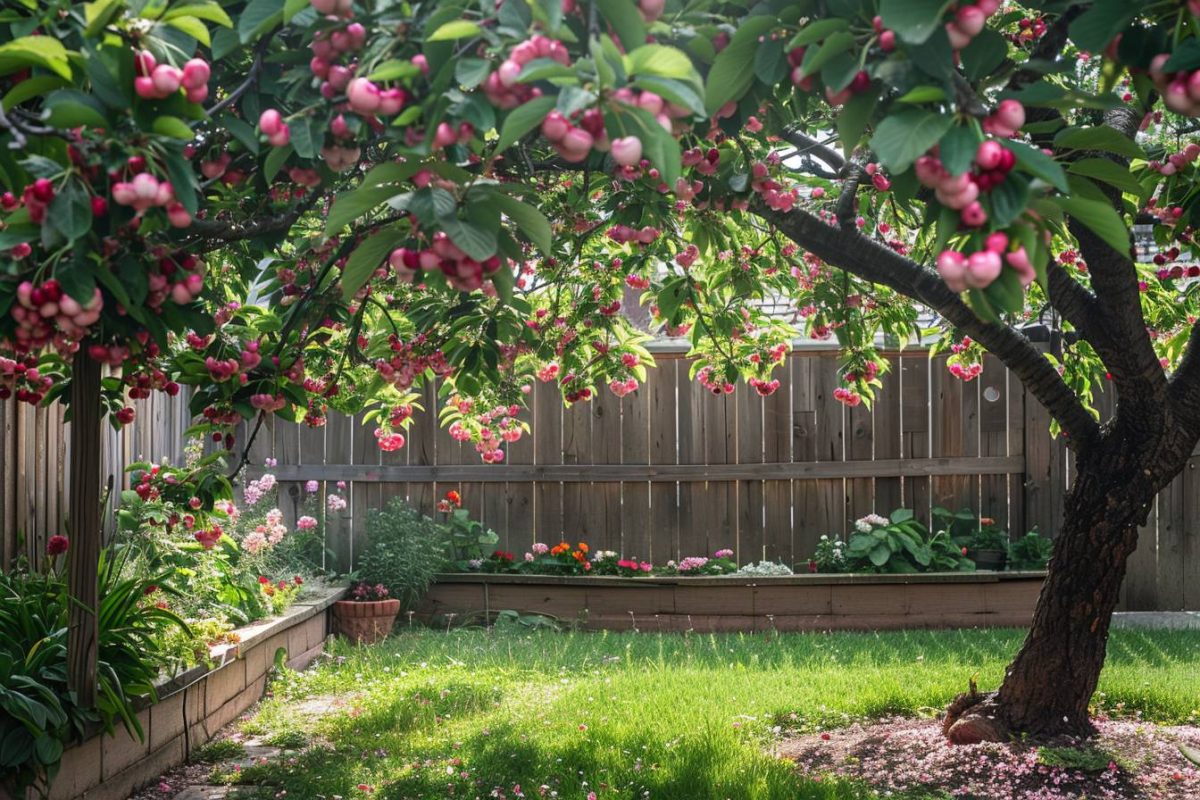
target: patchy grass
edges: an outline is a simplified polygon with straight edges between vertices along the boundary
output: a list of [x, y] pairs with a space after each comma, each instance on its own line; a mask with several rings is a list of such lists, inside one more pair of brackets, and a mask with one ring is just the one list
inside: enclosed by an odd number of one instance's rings
[[241, 758], [245, 753], [245, 748], [241, 743], [230, 739], [216, 739], [196, 748], [191, 755], [191, 761], [206, 763], [213, 763]]
[[[600, 798], [823, 798], [845, 800], [876, 797], [870, 790], [848, 780], [813, 780], [799, 775], [792, 764], [769, 755], [782, 736], [843, 727], [857, 720], [935, 714], [975, 676], [983, 689], [997, 685], [1023, 634], [1015, 630], [761, 635], [708, 635], [411, 630], [368, 649], [336, 644], [326, 662], [305, 673], [285, 673], [245, 728], [264, 736], [311, 741], [309, 749], [276, 763], [255, 766], [227, 779], [260, 788], [262, 796], [360, 797], [362, 784], [383, 800], [418, 798], [553, 796], [582, 800], [592, 791]], [[1200, 712], [1200, 632], [1116, 631], [1097, 701], [1100, 712], [1170, 723], [1196, 722]], [[946, 796], [933, 788], [922, 797]]]

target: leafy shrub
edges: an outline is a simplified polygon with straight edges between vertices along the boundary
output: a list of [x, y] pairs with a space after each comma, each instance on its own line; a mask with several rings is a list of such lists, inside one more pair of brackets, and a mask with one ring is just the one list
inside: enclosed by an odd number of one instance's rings
[[384, 510], [373, 510], [369, 513], [367, 527], [369, 545], [354, 576], [357, 580], [370, 585], [381, 585], [387, 588], [389, 596], [400, 600], [403, 607], [412, 608], [424, 594], [436, 575], [446, 564], [447, 537], [443, 527], [413, 509], [401, 498], [395, 498]]
[[845, 552], [847, 568], [849, 572], [910, 573], [925, 571], [968, 571], [974, 568], [973, 562], [965, 557], [960, 547], [946, 530], [932, 534], [917, 520], [910, 509], [896, 509], [887, 519], [877, 515], [869, 515], [855, 522], [855, 533], [851, 535]]
[[95, 709], [79, 707], [67, 689], [67, 645], [70, 598], [65, 578], [52, 572], [0, 574], [0, 713], [0, 769], [5, 790], [22, 797], [26, 786], [46, 788], [56, 775], [65, 743], [82, 733], [87, 723], [99, 721], [110, 734], [119, 719], [132, 736], [144, 737], [132, 703], [140, 696], [154, 697], [154, 682], [171, 663], [171, 653], [162, 644], [171, 630], [189, 631], [183, 620], [151, 601], [152, 587], [162, 584], [163, 577], [122, 578], [125, 559], [109, 550], [102, 552], [98, 570], [99, 597], [98, 628], [97, 701]]
[[794, 574], [792, 569], [781, 563], [767, 561], [763, 561], [756, 564], [752, 563], [741, 567], [735, 574], [742, 576], [754, 577], [773, 576], [788, 576]]
[[1036, 529], [1009, 544], [1009, 568], [1013, 570], [1038, 570], [1045, 569], [1048, 563], [1053, 546], [1052, 540], [1041, 536]]
[[818, 543], [813, 557], [808, 564], [811, 572], [834, 573], [839, 573], [847, 571], [846, 550], [846, 543], [840, 539], [826, 535], [822, 535]]

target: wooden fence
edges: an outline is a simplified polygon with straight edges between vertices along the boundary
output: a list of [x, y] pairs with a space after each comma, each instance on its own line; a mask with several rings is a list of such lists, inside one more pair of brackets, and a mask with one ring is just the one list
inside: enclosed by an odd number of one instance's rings
[[[70, 423], [64, 420], [64, 409], [59, 405], [38, 409], [11, 399], [0, 403], [0, 429], [3, 433], [0, 460], [0, 568], [6, 568], [22, 555], [35, 565], [41, 564], [48, 536], [68, 532], [67, 507]], [[102, 475], [106, 481], [111, 475], [113, 488], [110, 505], [115, 505], [120, 489], [129, 487], [125, 467], [144, 459], [182, 463], [185, 431], [190, 424], [186, 398], [182, 394], [174, 398], [157, 393], [149, 399], [133, 403], [137, 422], [119, 431], [106, 426], [102, 435]]]
[[[887, 354], [890, 370], [873, 408], [846, 408], [831, 398], [838, 383], [836, 352], [803, 348], [793, 352], [778, 373], [783, 385], [774, 395], [762, 399], [744, 387], [729, 396], [714, 396], [688, 377], [688, 363], [679, 352], [659, 352], [644, 387], [622, 399], [602, 390], [594, 401], [564, 409], [554, 386], [537, 383], [531, 400], [532, 434], [506, 446], [506, 463], [484, 466], [471, 446], [456, 441], [436, 425], [436, 387], [428, 387], [404, 449], [381, 453], [370, 426], [336, 413], [319, 429], [271, 419], [253, 444], [250, 477], [260, 475], [266, 458], [275, 458], [281, 505], [290, 522], [303, 513], [322, 514], [327, 493], [342, 493], [346, 510], [325, 515], [331, 566], [342, 570], [354, 564], [367, 542], [367, 512], [400, 495], [429, 515], [447, 490], [459, 490], [473, 516], [500, 534], [500, 547], [520, 555], [535, 541], [554, 543], [563, 538], [659, 562], [731, 547], [741, 562], [768, 559], [803, 565], [822, 534], [845, 536], [857, 516], [909, 506], [925, 521], [934, 507], [975, 509], [1018, 534], [1035, 526], [1051, 536], [1059, 529], [1063, 493], [1071, 477], [1070, 453], [1048, 435], [1049, 417], [999, 362], [990, 358], [980, 379], [964, 384], [919, 348]], [[24, 553], [40, 553], [46, 535], [61, 526], [66, 433], [55, 410], [16, 409], [10, 401], [0, 412], [6, 439], [0, 458], [3, 476], [4, 563], [18, 552], [15, 533], [24, 532]], [[1127, 609], [1200, 608], [1200, 455], [1160, 497], [1144, 531], [1125, 585]], [[106, 476], [141, 458], [180, 460], [186, 412], [183, 400], [158, 397], [140, 404], [138, 422], [122, 433], [110, 432], [106, 449]], [[304, 490], [308, 481], [317, 481], [317, 493]]]

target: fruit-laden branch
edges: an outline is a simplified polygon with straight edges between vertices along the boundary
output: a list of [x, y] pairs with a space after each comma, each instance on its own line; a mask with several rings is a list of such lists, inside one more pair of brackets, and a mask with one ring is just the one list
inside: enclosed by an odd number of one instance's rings
[[928, 306], [982, 345], [1017, 375], [1025, 386], [1059, 422], [1073, 450], [1083, 451], [1096, 442], [1100, 434], [1099, 426], [1051, 364], [1025, 337], [1006, 325], [982, 321], [937, 274], [854, 231], [846, 231], [827, 225], [805, 211], [778, 212], [768, 208], [760, 201], [755, 201], [751, 209], [799, 245], [828, 263], [870, 281], [885, 285]]
[[324, 193], [314, 191], [300, 203], [287, 211], [277, 214], [258, 218], [243, 222], [220, 220], [194, 219], [187, 230], [190, 238], [215, 243], [224, 243], [256, 238], [287, 232], [306, 213], [325, 197]]

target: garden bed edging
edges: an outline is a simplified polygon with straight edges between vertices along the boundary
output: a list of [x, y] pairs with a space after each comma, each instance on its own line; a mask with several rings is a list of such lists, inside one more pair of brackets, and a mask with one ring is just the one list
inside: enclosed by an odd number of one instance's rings
[[[129, 734], [118, 721], [112, 736], [97, 732], [64, 751], [60, 772], [50, 791], [49, 800], [123, 800], [169, 769], [186, 761], [193, 750], [203, 744], [261, 698], [265, 689], [267, 674], [281, 648], [286, 651], [286, 665], [292, 669], [304, 669], [322, 652], [330, 630], [330, 606], [345, 594], [346, 588], [336, 588], [294, 603], [284, 614], [237, 629], [240, 642], [210, 648], [215, 667], [197, 666], [157, 684], [158, 701], [145, 703], [137, 715], [145, 735], [144, 742]], [[9, 800], [1, 789], [0, 800]]]
[[815, 574], [772, 577], [725, 576], [713, 577], [578, 577], [464, 573], [440, 574], [414, 614], [421, 622], [446, 625], [493, 619], [502, 610], [541, 614], [591, 630], [692, 631], [697, 632], [863, 630], [918, 628], [1028, 626], [1045, 576], [1044, 571], [896, 574], [892, 575]]

